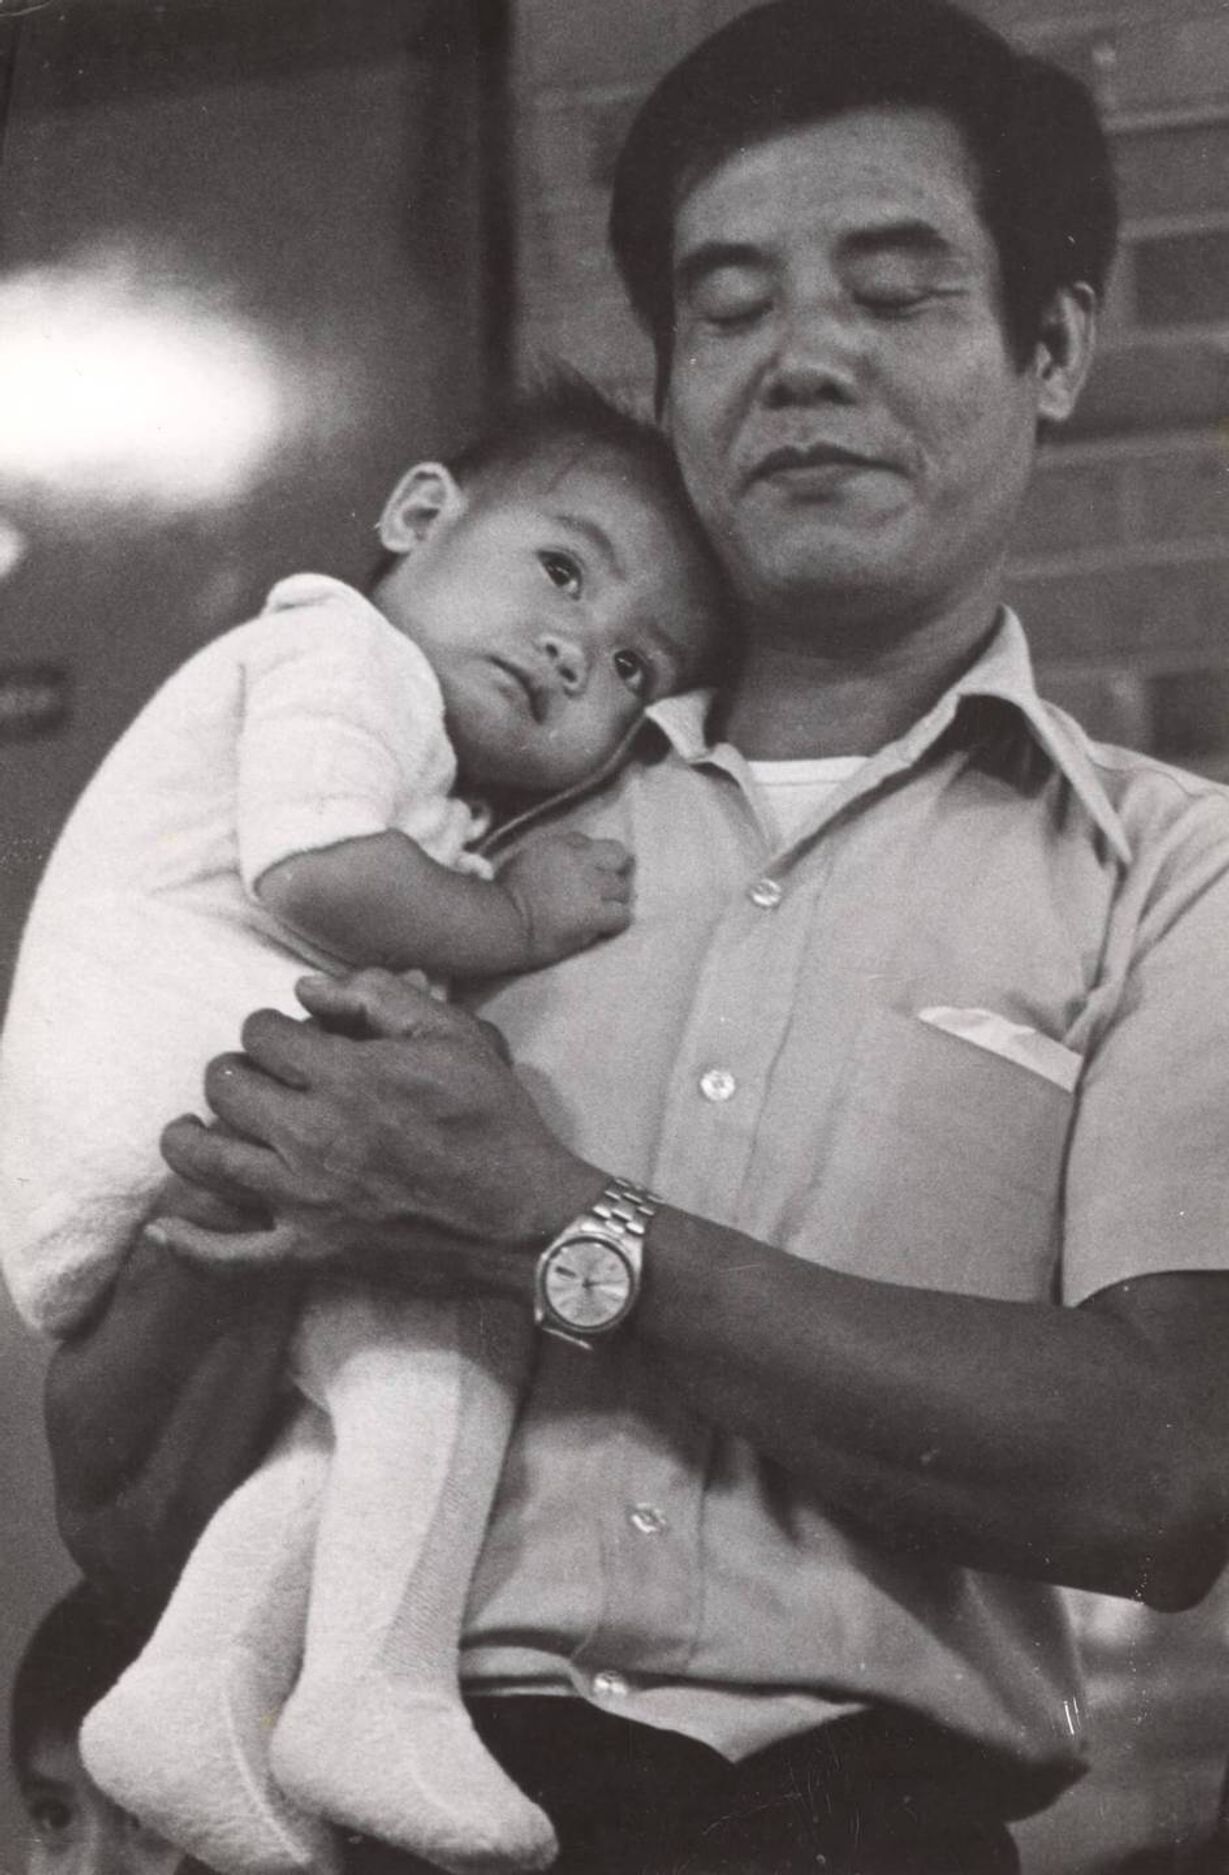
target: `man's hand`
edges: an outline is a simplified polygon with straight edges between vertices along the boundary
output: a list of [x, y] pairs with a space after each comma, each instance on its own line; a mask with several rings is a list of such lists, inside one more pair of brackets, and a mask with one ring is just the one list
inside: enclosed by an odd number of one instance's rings
[[149, 1215], [150, 1224], [155, 1225], [173, 1219], [198, 1226], [216, 1235], [242, 1235], [268, 1227], [272, 1220], [262, 1207], [192, 1184], [172, 1173], [161, 1183]]
[[633, 856], [618, 841], [591, 838], [577, 831], [545, 834], [518, 851], [498, 872], [498, 884], [508, 893], [519, 911], [526, 933], [529, 959], [534, 967], [550, 964], [626, 929], [631, 918]]
[[604, 1176], [571, 1155], [551, 1133], [511, 1069], [497, 1031], [385, 972], [372, 969], [346, 979], [304, 978], [297, 993], [314, 1020], [301, 1023], [267, 1009], [249, 1018], [242, 1031], [243, 1053], [219, 1057], [206, 1072], [206, 1096], [221, 1125], [208, 1127], [192, 1117], [175, 1120], [162, 1137], [166, 1161], [187, 1183], [273, 1214], [272, 1229], [218, 1235], [191, 1222], [162, 1217], [153, 1228], [154, 1239], [188, 1256], [236, 1261], [376, 1262], [423, 1289], [526, 1291], [534, 1250], [595, 1196]]

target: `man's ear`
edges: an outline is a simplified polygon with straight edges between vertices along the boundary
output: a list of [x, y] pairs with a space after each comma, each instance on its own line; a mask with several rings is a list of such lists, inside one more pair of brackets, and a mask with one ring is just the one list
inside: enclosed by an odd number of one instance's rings
[[1098, 317], [1097, 293], [1087, 284], [1079, 283], [1059, 288], [1043, 316], [1033, 364], [1037, 385], [1037, 416], [1041, 425], [1063, 424], [1073, 412], [1089, 372], [1094, 355]]
[[409, 469], [395, 487], [384, 508], [378, 528], [381, 544], [392, 553], [412, 554], [432, 533], [440, 523], [456, 518], [466, 505], [466, 497], [449, 469], [440, 462], [423, 462]]

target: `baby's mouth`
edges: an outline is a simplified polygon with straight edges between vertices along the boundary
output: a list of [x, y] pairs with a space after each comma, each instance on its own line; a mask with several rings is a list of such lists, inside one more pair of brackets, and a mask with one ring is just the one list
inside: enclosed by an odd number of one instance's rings
[[535, 723], [540, 724], [546, 720], [548, 701], [546, 690], [536, 682], [531, 674], [504, 657], [495, 656], [490, 659], [491, 664], [507, 681], [507, 688], [522, 699], [528, 712]]

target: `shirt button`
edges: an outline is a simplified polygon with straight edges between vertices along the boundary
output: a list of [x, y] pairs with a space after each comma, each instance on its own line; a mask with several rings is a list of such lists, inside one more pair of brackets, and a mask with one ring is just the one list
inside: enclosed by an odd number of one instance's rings
[[628, 1513], [629, 1521], [635, 1530], [647, 1536], [661, 1534], [667, 1527], [667, 1520], [664, 1514], [652, 1504], [635, 1504]]
[[779, 882], [774, 879], [765, 877], [755, 882], [748, 890], [748, 896], [751, 902], [759, 908], [767, 910], [775, 909], [780, 905], [783, 895], [783, 890]]
[[736, 1090], [736, 1080], [732, 1073], [725, 1069], [711, 1068], [702, 1075], [699, 1082], [700, 1090], [706, 1100], [716, 1103], [723, 1103], [732, 1098]]
[[594, 1675], [592, 1683], [593, 1692], [600, 1699], [617, 1701], [627, 1696], [630, 1690], [627, 1679], [619, 1672], [612, 1670], [602, 1670]]

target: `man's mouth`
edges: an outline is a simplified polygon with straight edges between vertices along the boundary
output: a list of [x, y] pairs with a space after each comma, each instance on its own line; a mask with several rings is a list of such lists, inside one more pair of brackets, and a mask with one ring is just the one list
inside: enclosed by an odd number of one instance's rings
[[834, 443], [814, 442], [805, 444], [783, 444], [769, 451], [755, 461], [746, 479], [747, 483], [778, 478], [838, 480], [852, 473], [885, 468], [885, 464], [879, 459]]

